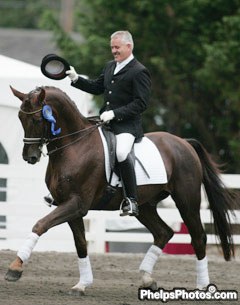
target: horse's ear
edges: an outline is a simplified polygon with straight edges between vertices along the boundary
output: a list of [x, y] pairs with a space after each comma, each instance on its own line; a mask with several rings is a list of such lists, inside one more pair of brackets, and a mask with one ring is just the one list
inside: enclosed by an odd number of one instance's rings
[[18, 91], [11, 86], [10, 85], [11, 90], [15, 96], [21, 100], [22, 101], [23, 101], [26, 95], [26, 94], [23, 93]]
[[41, 88], [41, 90], [38, 96], [38, 100], [39, 104], [43, 104], [43, 103], [45, 99], [46, 93], [44, 88]]

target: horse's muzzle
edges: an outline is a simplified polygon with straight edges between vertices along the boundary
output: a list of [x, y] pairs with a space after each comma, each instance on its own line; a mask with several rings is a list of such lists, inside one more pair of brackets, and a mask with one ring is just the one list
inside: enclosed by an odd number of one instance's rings
[[40, 150], [38, 145], [24, 145], [22, 156], [23, 156], [24, 161], [28, 162], [30, 164], [34, 164], [40, 161], [41, 155], [41, 150]]
[[32, 156], [30, 157], [25, 158], [23, 159], [29, 163], [30, 164], [34, 164], [36, 163], [41, 159], [36, 157], [37, 156]]

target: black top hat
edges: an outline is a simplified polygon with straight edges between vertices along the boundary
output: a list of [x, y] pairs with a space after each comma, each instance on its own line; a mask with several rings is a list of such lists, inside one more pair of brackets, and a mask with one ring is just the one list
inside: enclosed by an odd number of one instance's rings
[[68, 62], [64, 59], [55, 54], [48, 54], [42, 59], [41, 68], [42, 73], [47, 77], [55, 80], [59, 80], [64, 79], [67, 75], [64, 73], [71, 68]]

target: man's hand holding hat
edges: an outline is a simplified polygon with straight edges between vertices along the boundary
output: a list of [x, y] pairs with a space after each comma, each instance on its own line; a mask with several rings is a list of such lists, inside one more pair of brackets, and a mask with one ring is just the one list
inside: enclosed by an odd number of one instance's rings
[[72, 82], [74, 82], [78, 79], [78, 75], [75, 70], [73, 66], [70, 66], [70, 70], [68, 70], [65, 72], [67, 76], [71, 79]]

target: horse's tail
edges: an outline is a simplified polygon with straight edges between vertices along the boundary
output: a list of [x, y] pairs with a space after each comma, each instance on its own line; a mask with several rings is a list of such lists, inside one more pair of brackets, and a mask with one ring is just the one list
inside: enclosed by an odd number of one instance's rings
[[219, 236], [222, 249], [225, 260], [230, 260], [232, 255], [234, 257], [234, 245], [232, 235], [232, 227], [230, 221], [230, 217], [229, 213], [235, 214], [233, 210], [237, 208], [237, 194], [233, 192], [226, 188], [222, 181], [220, 177], [220, 173], [219, 166], [213, 161], [208, 153], [200, 142], [194, 139], [187, 139], [187, 141], [195, 150], [198, 155], [202, 165], [203, 173], [203, 184], [205, 188], [209, 203], [211, 211], [213, 216], [215, 233]]

